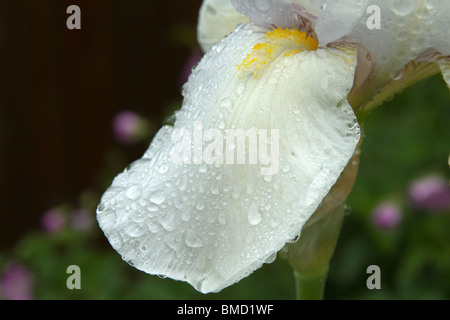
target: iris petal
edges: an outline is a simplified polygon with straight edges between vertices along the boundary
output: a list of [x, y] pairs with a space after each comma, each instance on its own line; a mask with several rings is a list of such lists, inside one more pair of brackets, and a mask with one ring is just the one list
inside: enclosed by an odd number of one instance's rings
[[[352, 46], [305, 51], [287, 55], [280, 53], [257, 76], [240, 72], [237, 67], [251, 52], [255, 45], [263, 41], [267, 30], [251, 25], [244, 25], [211, 49], [200, 62], [185, 87], [185, 96], [182, 109], [176, 113], [175, 125], [161, 128], [143, 157], [117, 176], [103, 196], [97, 211], [98, 222], [111, 244], [129, 264], [146, 272], [188, 282], [201, 292], [216, 292], [248, 275], [267, 261], [272, 261], [274, 256], [286, 243], [299, 235], [303, 226], [314, 212], [337, 179], [353, 154], [360, 137], [360, 128], [346, 97], [352, 85], [356, 61], [356, 50]], [[234, 148], [228, 148], [227, 130], [267, 133], [265, 158], [258, 147], [256, 164], [246, 158], [245, 163], [232, 164], [227, 161], [207, 163], [204, 157], [213, 140], [225, 136], [222, 156]], [[205, 133], [200, 145], [203, 155], [195, 145], [190, 157], [174, 162], [173, 155], [178, 143], [191, 134], [188, 146], [194, 145], [196, 131]], [[249, 141], [244, 149], [247, 156], [251, 154]], [[204, 138], [208, 130], [214, 134]]]
[[[450, 55], [450, 21], [447, 16], [450, 9], [450, 1], [420, 0], [397, 0], [393, 1], [375, 0], [362, 0], [354, 1], [350, 6], [347, 0], [330, 0], [318, 19], [315, 30], [319, 39], [319, 45], [324, 45], [337, 40], [357, 43], [366, 48], [370, 55], [374, 69], [371, 75], [371, 85], [374, 94], [393, 78], [397, 76], [408, 63], [429, 50], [435, 50], [443, 56]], [[367, 23], [371, 14], [365, 10], [370, 6], [378, 6], [380, 9], [381, 29], [369, 29]]]
[[239, 23], [246, 23], [250, 21], [246, 16], [236, 11], [231, 4], [229, 0], [204, 0], [200, 9], [197, 30], [197, 36], [199, 44], [204, 52], [208, 51], [214, 44], [220, 42], [222, 38], [231, 33]]

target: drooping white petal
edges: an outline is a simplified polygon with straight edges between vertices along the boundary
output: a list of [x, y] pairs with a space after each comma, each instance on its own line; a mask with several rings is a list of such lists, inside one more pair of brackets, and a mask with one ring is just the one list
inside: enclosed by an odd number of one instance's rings
[[[346, 97], [352, 85], [355, 66], [355, 50], [351, 47], [331, 48], [287, 54], [281, 52], [255, 76], [251, 73], [239, 71], [237, 67], [252, 51], [253, 46], [264, 41], [264, 30], [252, 24], [240, 27], [208, 52], [194, 71], [185, 87], [185, 96], [182, 109], [177, 113], [174, 127], [166, 126], [159, 131], [144, 156], [115, 178], [111, 186], [103, 196], [97, 212], [99, 224], [112, 245], [128, 263], [150, 274], [158, 274], [188, 282], [201, 292], [216, 292], [248, 275], [274, 256], [288, 241], [296, 237], [335, 182], [351, 157], [360, 138], [360, 128]], [[247, 133], [247, 144], [240, 150], [240, 141], [226, 135], [230, 133]], [[229, 159], [239, 159], [240, 151], [245, 150], [245, 163], [235, 164]], [[192, 153], [174, 158], [186, 145], [192, 148]], [[258, 138], [257, 153], [251, 146], [255, 132]], [[211, 162], [211, 149], [217, 161]], [[256, 156], [256, 162], [251, 162], [250, 155]]]
[[232, 32], [238, 24], [249, 22], [248, 18], [235, 10], [229, 0], [204, 0], [200, 9], [199, 15], [199, 19], [197, 27], [197, 36], [199, 44], [204, 52], [208, 51], [214, 44], [220, 42], [224, 37]]
[[[391, 1], [379, 0], [360, 0], [351, 2], [344, 0], [332, 0], [327, 3], [316, 24], [316, 33], [319, 39], [319, 44], [323, 45], [343, 38], [347, 41], [351, 41], [363, 45], [371, 55], [374, 67], [373, 79], [376, 87], [380, 87], [399, 73], [408, 62], [415, 59], [418, 55], [428, 50], [433, 49], [445, 56], [450, 54], [450, 20], [448, 16], [450, 9], [450, 1], [430, 0], [395, 0]], [[380, 10], [381, 23], [380, 28], [368, 28], [368, 21], [375, 12], [366, 10], [371, 6], [377, 6]]]

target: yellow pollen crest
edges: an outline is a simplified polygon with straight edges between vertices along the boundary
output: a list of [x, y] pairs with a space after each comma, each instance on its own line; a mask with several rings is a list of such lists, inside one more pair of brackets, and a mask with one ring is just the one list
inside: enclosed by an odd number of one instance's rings
[[252, 52], [245, 57], [241, 64], [237, 66], [239, 71], [248, 71], [253, 72], [254, 76], [257, 77], [257, 72], [261, 70], [264, 66], [268, 66], [272, 60], [282, 53], [287, 57], [291, 56], [299, 52], [306, 50], [317, 50], [318, 46], [318, 41], [308, 34], [304, 32], [294, 29], [284, 29], [278, 28], [266, 33], [264, 39], [264, 43], [258, 43], [252, 47]]

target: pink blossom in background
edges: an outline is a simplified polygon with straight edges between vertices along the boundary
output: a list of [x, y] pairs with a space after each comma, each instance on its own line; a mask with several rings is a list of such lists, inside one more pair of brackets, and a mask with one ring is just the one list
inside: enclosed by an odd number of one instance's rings
[[86, 231], [90, 229], [93, 225], [93, 219], [91, 213], [83, 209], [73, 210], [70, 225], [74, 230], [81, 231]]
[[113, 123], [113, 129], [115, 137], [118, 143], [124, 145], [128, 145], [136, 141], [137, 136], [139, 128], [141, 121], [140, 117], [135, 113], [131, 111], [122, 111], [117, 114], [114, 118]]
[[409, 200], [412, 206], [416, 208], [432, 211], [441, 211], [450, 210], [450, 187], [448, 181], [444, 177], [432, 175], [434, 176], [428, 176], [414, 181], [411, 185], [409, 191]]
[[34, 277], [32, 273], [19, 263], [15, 262], [10, 262], [6, 264], [6, 265], [0, 277], [0, 298], [7, 300], [33, 300]]
[[40, 221], [41, 225], [41, 226], [44, 230], [45, 231], [49, 233], [55, 233], [59, 231], [63, 228], [65, 223], [65, 219], [63, 215], [60, 211], [55, 209], [51, 209], [43, 214]]
[[398, 226], [402, 219], [402, 212], [400, 208], [396, 204], [389, 202], [383, 202], [376, 207], [372, 212], [371, 217], [373, 224], [377, 227], [381, 229], [387, 230], [392, 229]]

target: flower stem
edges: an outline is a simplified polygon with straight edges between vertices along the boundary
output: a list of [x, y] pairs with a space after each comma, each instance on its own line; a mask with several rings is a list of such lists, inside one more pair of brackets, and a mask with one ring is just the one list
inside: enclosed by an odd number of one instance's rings
[[325, 283], [326, 283], [327, 273], [324, 273], [323, 275], [313, 279], [306, 279], [301, 276], [298, 272], [294, 271], [295, 284], [296, 298], [298, 300], [322, 300], [324, 295]]
[[344, 205], [339, 205], [332, 211], [311, 225], [303, 229], [300, 240], [293, 244], [289, 244], [284, 248], [283, 253], [290, 263], [294, 270], [296, 294], [296, 299], [318, 300], [323, 299], [323, 295], [328, 271], [329, 263], [333, 254], [338, 238], [344, 215]]
[[286, 245], [280, 253], [282, 257], [288, 260], [294, 270], [296, 294], [296, 299], [323, 299], [325, 285], [329, 267], [329, 263], [333, 254], [338, 239], [344, 216], [345, 210], [345, 201], [351, 190], [355, 181], [358, 170], [360, 150], [358, 145], [353, 156], [349, 162], [336, 183], [329, 192], [315, 212], [303, 227], [300, 238], [297, 242]]

